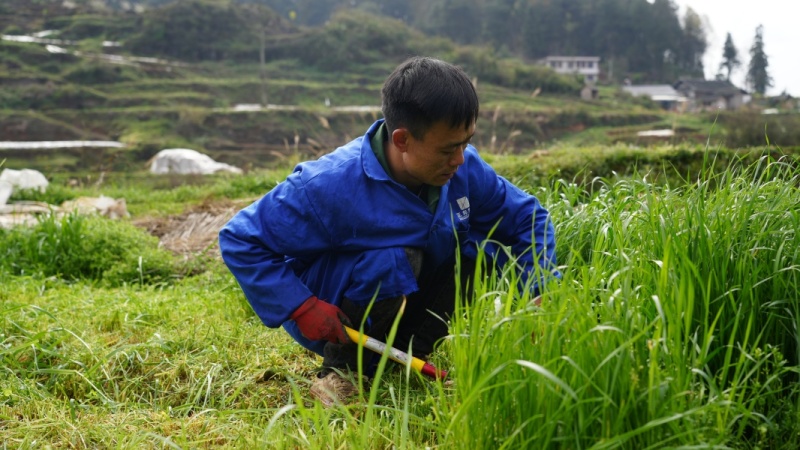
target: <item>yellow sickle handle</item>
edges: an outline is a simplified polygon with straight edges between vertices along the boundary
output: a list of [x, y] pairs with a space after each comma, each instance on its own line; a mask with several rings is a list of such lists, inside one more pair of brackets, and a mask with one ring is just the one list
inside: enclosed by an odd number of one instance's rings
[[[438, 370], [432, 365], [423, 360], [410, 355], [393, 347], [388, 347], [388, 357], [397, 362], [403, 364], [410, 364], [413, 369], [425, 375], [435, 379], [445, 379], [447, 375], [447, 371]], [[387, 347], [385, 343], [366, 335], [348, 326], [344, 326], [345, 330], [352, 341], [362, 346], [379, 354], [383, 354]]]

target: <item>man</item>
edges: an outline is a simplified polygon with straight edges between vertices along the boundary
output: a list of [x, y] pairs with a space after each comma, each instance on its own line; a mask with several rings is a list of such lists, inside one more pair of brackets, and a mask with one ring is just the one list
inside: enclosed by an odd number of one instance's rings
[[479, 109], [477, 93], [467, 75], [459, 68], [434, 58], [414, 57], [397, 67], [382, 87], [382, 110], [385, 120], [377, 120], [364, 135], [316, 161], [300, 163], [288, 178], [259, 200], [238, 213], [220, 232], [219, 239], [223, 259], [238, 281], [255, 312], [267, 327], [282, 326], [298, 343], [322, 356], [324, 365], [310, 392], [328, 405], [355, 393], [353, 385], [343, 374], [356, 369], [358, 350], [343, 331], [343, 324], [363, 325], [367, 335], [384, 340], [404, 300], [407, 300], [393, 345], [423, 358], [431, 353], [436, 342], [447, 334], [446, 320], [454, 310], [456, 299], [456, 267], [460, 267], [461, 289], [473, 272], [479, 250], [499, 266], [509, 261], [503, 247], [510, 247], [524, 282], [536, 294], [545, 280], [556, 276], [554, 230], [547, 211], [532, 197], [499, 176], [480, 157], [470, 141], [475, 132]]

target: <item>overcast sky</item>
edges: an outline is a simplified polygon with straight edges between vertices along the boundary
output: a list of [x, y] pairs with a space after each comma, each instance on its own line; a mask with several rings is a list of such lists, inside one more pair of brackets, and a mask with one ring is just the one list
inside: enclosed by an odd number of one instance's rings
[[745, 78], [750, 59], [750, 51], [758, 24], [763, 26], [764, 49], [768, 59], [768, 73], [773, 77], [773, 87], [766, 92], [771, 95], [777, 95], [785, 90], [795, 97], [800, 97], [800, 0], [673, 0], [679, 7], [679, 17], [683, 18], [687, 6], [697, 12], [706, 22], [708, 46], [704, 60], [706, 79], [713, 79], [722, 60], [722, 49], [727, 32], [731, 33], [734, 44], [738, 51], [742, 66], [732, 74], [731, 81], [739, 87], [745, 87]]

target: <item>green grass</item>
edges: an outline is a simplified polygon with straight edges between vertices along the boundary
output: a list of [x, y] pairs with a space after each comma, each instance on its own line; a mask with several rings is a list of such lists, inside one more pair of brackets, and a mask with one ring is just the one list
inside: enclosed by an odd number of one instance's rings
[[576, 185], [561, 184], [547, 203], [553, 206], [565, 271], [564, 281], [549, 292], [541, 309], [533, 307], [506, 282], [488, 282], [476, 290], [485, 294], [478, 304], [464, 311], [464, 320], [456, 322], [450, 347], [458, 381], [456, 419], [451, 422], [453, 436], [461, 448], [488, 448], [501, 443], [509, 448], [660, 448], [668, 446], [791, 448], [797, 445], [798, 301], [797, 291], [800, 280], [797, 228], [800, 223], [796, 168], [765, 160], [741, 173], [725, 172], [689, 186], [670, 188], [630, 179], [608, 182], [586, 203]]
[[[219, 260], [207, 261], [203, 272], [162, 282], [103, 285], [88, 277], [3, 273], [0, 294], [0, 435], [11, 448], [57, 445], [84, 448], [609, 448], [794, 448], [800, 445], [799, 349], [800, 219], [799, 173], [793, 161], [746, 155], [740, 160], [722, 152], [700, 152], [699, 164], [683, 171], [682, 177], [632, 172], [631, 176], [598, 171], [592, 184], [555, 175], [538, 184], [525, 177], [516, 180], [551, 209], [558, 233], [558, 251], [564, 279], [548, 288], [541, 307], [534, 307], [509, 268], [498, 277], [475, 278], [475, 302], [459, 311], [448, 338], [434, 356], [434, 364], [450, 372], [454, 387], [428, 381], [396, 365], [383, 366], [370, 391], [352, 405], [326, 410], [306, 395], [318, 359], [302, 350], [280, 330], [266, 329], [252, 314], [234, 280]], [[249, 198], [264, 192], [289, 169], [238, 177], [212, 177], [201, 183], [145, 177], [110, 178], [103, 187], [66, 188], [82, 195], [99, 192], [126, 197], [135, 217], [215, 199]], [[502, 174], [514, 177], [544, 160], [495, 155], [490, 158]], [[573, 159], [602, 151], [610, 159], [623, 148], [574, 149]], [[64, 239], [60, 245], [79, 248], [80, 240]], [[60, 236], [51, 229], [44, 239]]]
[[44, 278], [55, 277], [69, 281], [92, 280], [111, 286], [132, 283], [168, 282], [179, 267], [170, 253], [158, 248], [158, 239], [145, 233], [128, 222], [107, 220], [99, 217], [70, 214], [59, 217], [52, 215], [43, 215], [35, 226], [0, 229], [0, 272], [15, 276], [36, 275]]
[[[135, 217], [151, 216], [156, 217], [181, 214], [200, 204], [218, 201], [250, 199], [254, 200], [272, 188], [289, 173], [288, 165], [277, 169], [256, 171], [244, 176], [233, 176], [228, 174], [206, 175], [157, 175], [141, 172], [125, 174], [111, 172], [102, 178], [95, 174], [58, 174], [51, 182], [46, 192], [26, 191], [13, 194], [10, 201], [38, 201], [56, 205], [80, 197], [97, 197], [103, 195], [114, 198], [124, 198], [129, 212]], [[291, 157], [282, 163], [290, 165]]]

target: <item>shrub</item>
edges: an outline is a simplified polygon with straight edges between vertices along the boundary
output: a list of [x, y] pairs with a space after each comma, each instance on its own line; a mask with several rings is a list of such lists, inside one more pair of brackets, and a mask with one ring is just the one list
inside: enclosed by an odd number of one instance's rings
[[73, 214], [58, 218], [54, 215], [46, 215], [33, 227], [18, 227], [7, 230], [0, 230], [0, 270], [15, 275], [39, 275], [45, 277], [56, 277], [71, 281], [86, 279], [98, 281], [103, 285], [118, 286], [127, 283], [152, 283], [165, 281], [173, 277], [176, 267], [172, 254], [158, 247], [158, 239], [124, 221], [116, 221], [96, 216], [82, 216]]
[[259, 47], [260, 34], [262, 30], [270, 35], [282, 32], [288, 26], [272, 10], [256, 4], [244, 5], [231, 2], [217, 2], [205, 0], [186, 0], [167, 4], [160, 8], [153, 8], [143, 14], [141, 23], [138, 27], [139, 32], [127, 41], [126, 48], [137, 54], [158, 55], [190, 61], [209, 61], [229, 59], [238, 55], [247, 54], [254, 58]]
[[42, 192], [37, 189], [26, 189], [14, 190], [14, 191], [9, 199], [10, 202], [23, 201], [30, 201], [41, 202], [53, 205], [59, 205], [65, 201], [74, 199], [77, 196], [68, 188], [61, 185], [50, 183], [47, 187], [46, 191]]
[[388, 60], [400, 61], [416, 53], [406, 44], [411, 36], [418, 43], [420, 33], [411, 29], [400, 21], [372, 15], [362, 11], [348, 11], [336, 13], [325, 26], [310, 33], [308, 37], [297, 41], [294, 50], [298, 59], [307, 64], [321, 69], [342, 72], [352, 71], [352, 64], [366, 64]]
[[107, 99], [104, 95], [92, 89], [74, 85], [61, 85], [53, 88], [46, 86], [35, 86], [36, 89], [30, 89], [31, 94], [28, 94], [26, 100], [30, 106], [45, 109], [58, 108], [85, 109], [102, 106], [106, 103]]
[[68, 81], [80, 84], [88, 85], [105, 84], [135, 80], [137, 77], [134, 70], [126, 67], [116, 66], [95, 62], [87, 62], [75, 66], [66, 72], [63, 76]]
[[475, 47], [467, 46], [456, 48], [452, 57], [452, 62], [463, 67], [470, 75], [477, 76], [479, 80], [502, 86], [520, 89], [531, 90], [539, 88], [544, 92], [551, 93], [577, 94], [584, 84], [574, 76], [559, 75], [549, 68], [534, 64], [530, 64], [514, 59], [498, 59], [494, 50], [484, 47]]
[[768, 141], [772, 144], [784, 147], [800, 145], [800, 115], [792, 114], [764, 115], [756, 111], [737, 111], [735, 112], [727, 112], [719, 114], [719, 123], [726, 129], [726, 145], [731, 148], [740, 147], [765, 145]]

